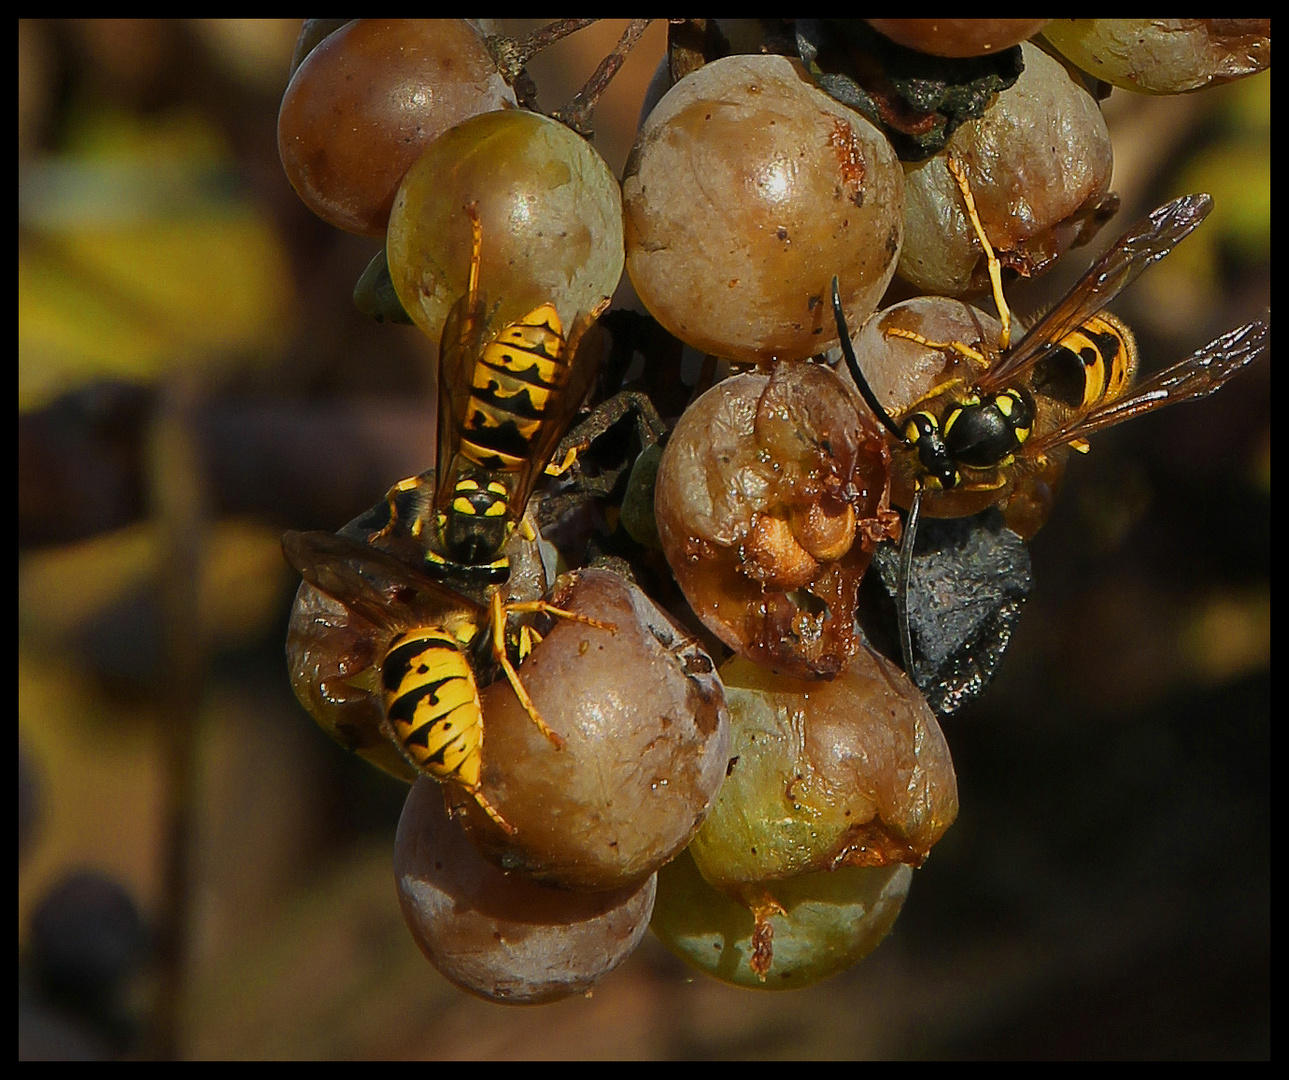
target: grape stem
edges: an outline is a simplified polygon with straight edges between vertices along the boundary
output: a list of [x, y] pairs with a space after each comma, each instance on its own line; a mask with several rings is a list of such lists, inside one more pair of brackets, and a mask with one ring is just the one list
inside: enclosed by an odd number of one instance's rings
[[598, 100], [620, 68], [628, 55], [652, 20], [645, 17], [631, 20], [613, 50], [606, 55], [588, 81], [566, 106], [550, 115], [587, 139], [592, 135], [590, 119]]
[[565, 37], [598, 21], [596, 18], [555, 20], [536, 30], [525, 38], [516, 39], [501, 35], [494, 35], [487, 38], [486, 43], [503, 78], [511, 84], [521, 76], [528, 61], [546, 48]]
[[668, 53], [669, 77], [672, 85], [705, 64], [714, 52], [712, 38], [714, 29], [707, 19], [670, 20], [668, 31]]

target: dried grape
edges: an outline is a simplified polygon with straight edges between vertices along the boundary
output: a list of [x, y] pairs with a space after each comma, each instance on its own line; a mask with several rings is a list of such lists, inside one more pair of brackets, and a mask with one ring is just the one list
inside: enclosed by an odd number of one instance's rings
[[981, 293], [988, 287], [984, 256], [966, 213], [960, 189], [947, 168], [946, 156], [951, 153], [965, 168], [985, 231], [1001, 262], [1025, 275], [1040, 273], [1074, 243], [1085, 241], [1100, 223], [1097, 213], [1109, 191], [1113, 159], [1108, 130], [1095, 100], [1057, 62], [1029, 43], [1021, 45], [1026, 69], [1014, 86], [1001, 93], [982, 118], [964, 123], [952, 136], [945, 152], [907, 169], [906, 235], [899, 266], [899, 276], [922, 291], [957, 296]]

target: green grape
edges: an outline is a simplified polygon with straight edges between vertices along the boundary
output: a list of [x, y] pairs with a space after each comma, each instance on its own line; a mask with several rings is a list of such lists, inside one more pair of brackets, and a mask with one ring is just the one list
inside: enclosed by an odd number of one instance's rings
[[830, 681], [805, 681], [780, 676], [736, 656], [721, 667], [732, 724], [731, 756], [735, 759], [710, 815], [689, 849], [702, 875], [717, 888], [736, 891], [800, 874], [846, 866], [879, 866], [902, 862], [919, 865], [956, 817], [958, 807], [956, 779], [944, 736], [917, 689], [892, 662], [864, 647], [846, 670]]
[[1238, 79], [1270, 67], [1269, 19], [1053, 19], [1043, 33], [1047, 42], [1076, 66], [1096, 78], [1125, 89], [1156, 94], [1174, 94]]
[[865, 958], [889, 934], [907, 895], [914, 871], [904, 864], [869, 868], [850, 867], [801, 875], [773, 883], [773, 896], [784, 912], [769, 916], [772, 954], [763, 979], [752, 966], [758, 950], [757, 929], [752, 910], [711, 886], [701, 875], [687, 851], [658, 873], [658, 888], [650, 929], [671, 951], [706, 974], [740, 987], [775, 990], [800, 989], [843, 971]]
[[624, 265], [619, 185], [606, 164], [587, 142], [564, 125], [536, 113], [512, 110], [474, 117], [441, 136], [417, 159], [400, 186], [390, 218], [387, 240], [388, 268], [400, 301], [415, 323], [437, 342], [450, 309], [467, 290], [473, 238], [465, 207], [475, 204], [482, 226], [480, 287], [496, 310], [491, 317], [494, 326], [514, 321], [545, 302], [553, 302], [565, 327], [615, 291]]

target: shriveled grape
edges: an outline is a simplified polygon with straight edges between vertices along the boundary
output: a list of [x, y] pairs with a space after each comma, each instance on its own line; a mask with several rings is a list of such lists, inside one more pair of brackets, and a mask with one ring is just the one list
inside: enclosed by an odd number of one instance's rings
[[875, 543], [895, 526], [886, 501], [888, 443], [869, 418], [855, 391], [824, 366], [785, 361], [768, 374], [751, 373], [729, 378], [704, 394], [680, 419], [663, 455], [656, 482], [655, 511], [659, 535], [669, 563], [697, 616], [727, 645], [756, 661], [806, 677], [839, 671], [858, 646], [853, 614], [859, 584]]
[[516, 320], [541, 304], [553, 302], [565, 327], [615, 291], [623, 268], [622, 210], [618, 182], [603, 160], [583, 138], [554, 120], [521, 109], [473, 117], [440, 137], [419, 158], [405, 176], [391, 212], [387, 240], [388, 270], [402, 305], [415, 322], [437, 343], [449, 310], [466, 290], [471, 258], [472, 233], [465, 207], [474, 204], [482, 225], [482, 256], [479, 285], [487, 298], [495, 326]]
[[506, 836], [466, 792], [449, 793], [465, 815], [473, 838], [496, 862], [568, 888], [608, 889], [639, 882], [685, 847], [707, 814], [728, 766], [728, 716], [712, 660], [637, 588], [609, 571], [587, 570], [574, 575], [552, 598], [556, 604], [609, 625], [611, 629], [559, 618], [518, 672], [543, 721], [564, 741], [559, 749], [543, 736], [504, 679], [481, 692], [485, 720], [482, 787], [487, 798], [516, 830]]
[[426, 777], [414, 785], [405, 804], [395, 841], [394, 870], [404, 917], [420, 948], [440, 972], [460, 987], [493, 1001], [509, 1004], [540, 1004], [585, 991], [632, 953], [644, 934], [654, 903], [657, 876], [616, 891], [576, 892], [544, 887], [521, 875], [507, 873], [481, 856], [445, 810], [442, 787]]
[[479, 34], [464, 20], [354, 20], [326, 36], [303, 58], [284, 95], [278, 121], [279, 151], [286, 174], [299, 195], [315, 213], [339, 229], [380, 236], [385, 230], [396, 190], [407, 169], [439, 134], [471, 115], [514, 106], [516, 97], [501, 77]]
[[832, 274], [841, 274], [845, 310], [857, 324], [874, 309], [891, 278], [901, 244], [903, 176], [890, 145], [868, 121], [818, 90], [789, 60], [779, 56], [731, 56], [703, 66], [670, 89], [644, 123], [623, 175], [629, 275], [643, 303], [665, 328], [696, 348], [736, 360], [802, 359], [822, 350], [835, 335], [825, 300]]

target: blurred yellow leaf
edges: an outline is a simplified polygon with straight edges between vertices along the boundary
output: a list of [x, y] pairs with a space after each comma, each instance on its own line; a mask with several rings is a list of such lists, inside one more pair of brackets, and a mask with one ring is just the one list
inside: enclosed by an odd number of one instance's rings
[[70, 868], [85, 866], [100, 868], [124, 883], [145, 907], [153, 904], [160, 885], [161, 868], [159, 854], [163, 828], [159, 810], [163, 788], [162, 762], [150, 715], [134, 703], [108, 697], [86, 674], [74, 655], [52, 656], [35, 653], [20, 646], [18, 653], [18, 713], [20, 746], [36, 770], [39, 814], [34, 845], [20, 867], [18, 901], [20, 942], [25, 932], [32, 908], [53, 883]]
[[285, 343], [294, 299], [291, 272], [284, 246], [270, 220], [239, 195], [217, 133], [189, 114], [167, 123], [107, 114], [96, 125], [85, 120], [73, 142], [79, 154], [19, 168], [19, 409], [34, 409], [84, 381], [103, 377], [148, 381], [174, 369], [220, 372], [247, 361], [272, 359]]
[[[90, 624], [144, 591], [159, 595], [162, 552], [158, 525], [145, 521], [86, 541], [24, 553], [19, 561], [19, 626], [34, 641], [66, 646]], [[203, 638], [215, 647], [232, 647], [258, 636], [277, 618], [290, 573], [281, 553], [279, 532], [249, 521], [229, 520], [213, 523], [203, 537], [204, 552], [200, 599]], [[153, 613], [160, 618], [159, 604]]]

